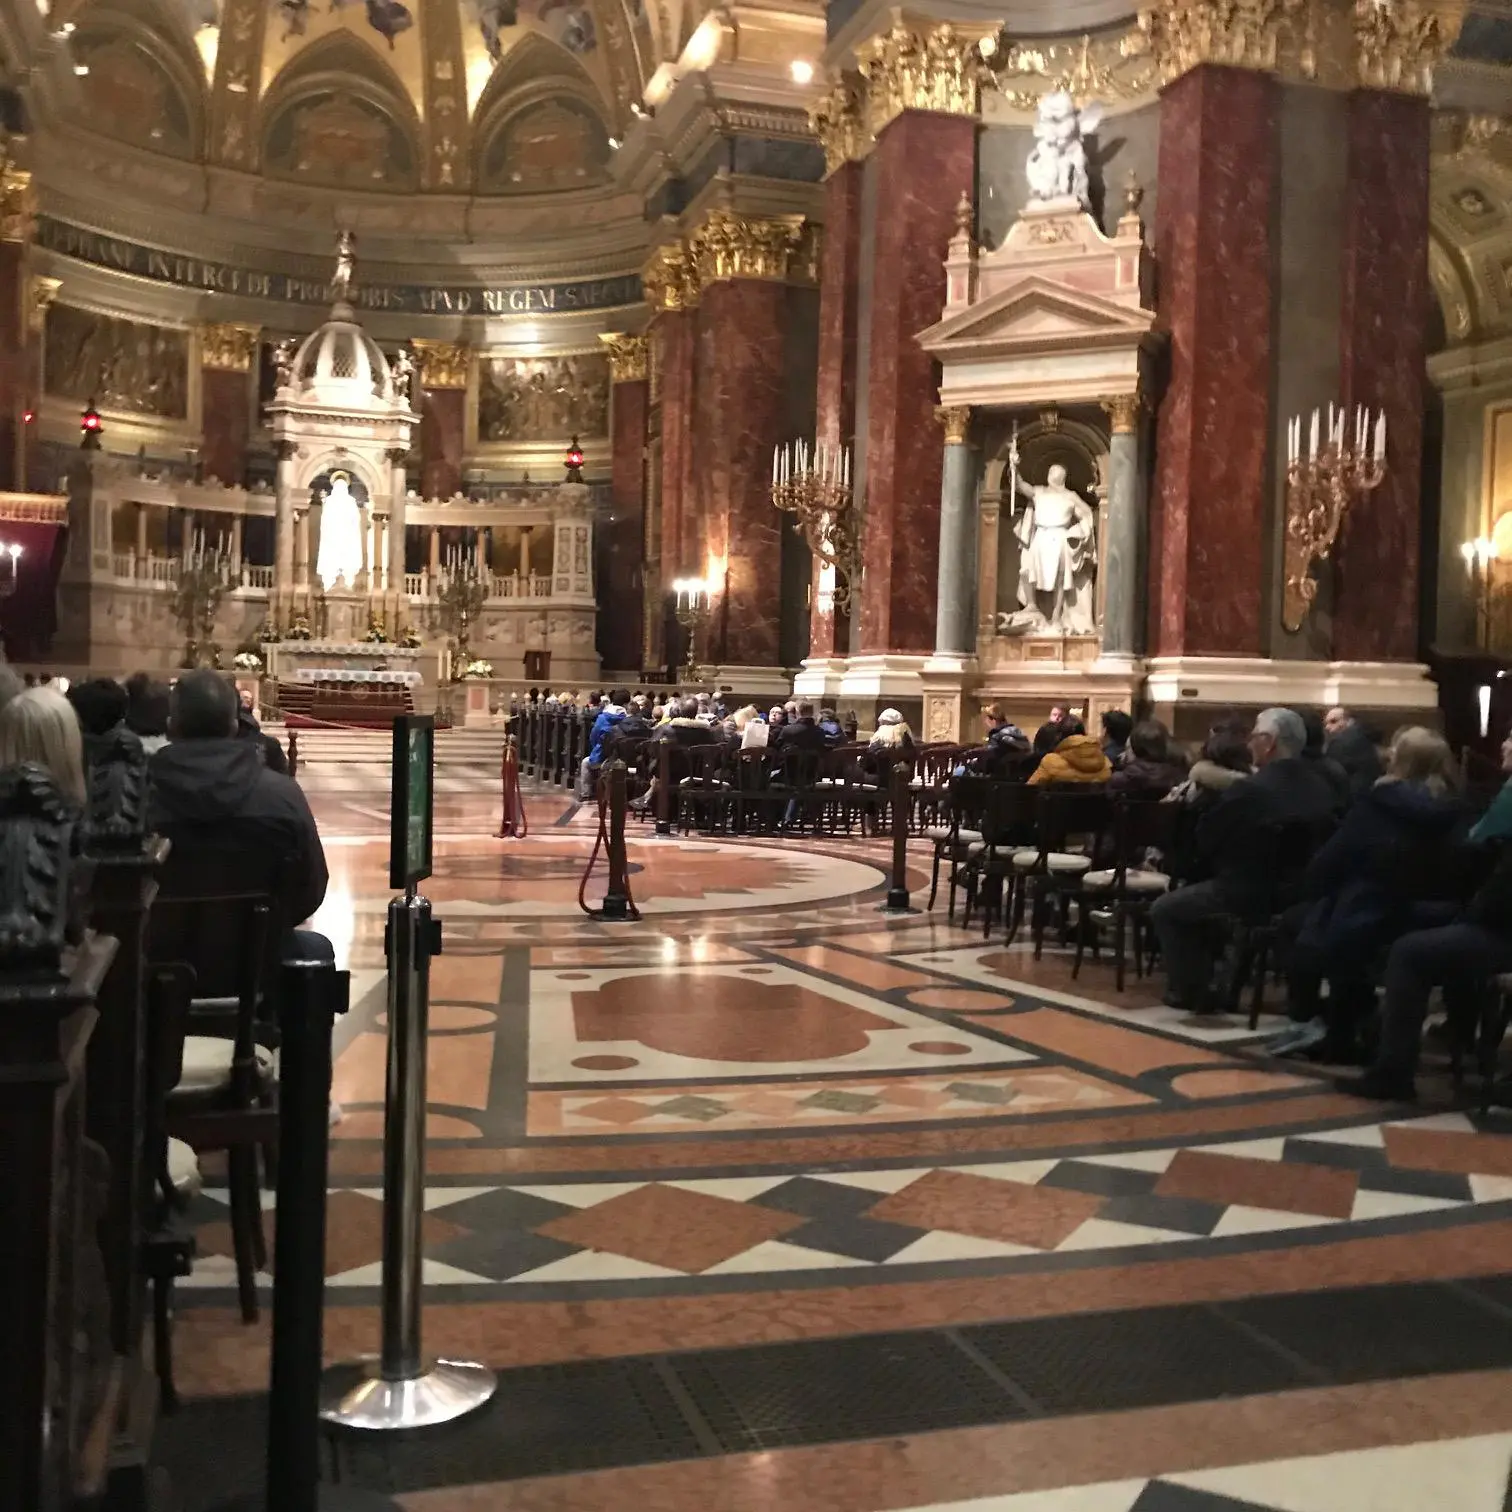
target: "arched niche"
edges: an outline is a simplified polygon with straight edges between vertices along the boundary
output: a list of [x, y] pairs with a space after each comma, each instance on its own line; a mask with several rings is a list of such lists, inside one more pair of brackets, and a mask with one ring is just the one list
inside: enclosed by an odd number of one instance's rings
[[336, 188], [400, 191], [419, 189], [421, 160], [419, 122], [401, 80], [366, 43], [343, 31], [322, 38], [303, 50], [275, 79], [262, 106], [259, 138], [262, 169], [268, 176]]
[[566, 50], [538, 35], [528, 36], [511, 51], [480, 99], [473, 137], [474, 182], [480, 191], [497, 194], [554, 192], [589, 187], [606, 182], [611, 149], [599, 92], [584, 68]]
[[205, 82], [203, 65], [189, 32], [172, 13], [143, 14], [143, 7], [93, 6], [82, 14], [71, 44], [72, 57], [89, 70], [78, 82], [89, 126], [101, 134], [138, 147], [189, 160], [199, 157], [205, 132]]

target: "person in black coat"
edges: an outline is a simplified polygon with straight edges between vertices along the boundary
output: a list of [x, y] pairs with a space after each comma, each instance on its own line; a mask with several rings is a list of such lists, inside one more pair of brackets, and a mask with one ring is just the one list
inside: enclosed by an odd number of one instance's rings
[[778, 750], [784, 752], [794, 750], [815, 753], [821, 753], [829, 748], [829, 742], [824, 731], [816, 721], [814, 706], [810, 703], [805, 702], [799, 704], [796, 718], [784, 726], [778, 734], [776, 745]]
[[1258, 714], [1248, 743], [1258, 771], [1226, 791], [1199, 823], [1195, 837], [1198, 860], [1208, 871], [1208, 879], [1162, 895], [1150, 911], [1168, 973], [1167, 1003], [1193, 1013], [1207, 1009], [1218, 926], [1227, 915], [1268, 913], [1278, 905], [1287, 860], [1298, 864], [1306, 858], [1278, 858], [1275, 853], [1277, 826], [1315, 827], [1321, 837], [1334, 811], [1334, 796], [1328, 784], [1302, 756], [1306, 736], [1301, 717], [1290, 709], [1272, 708]]
[[1356, 797], [1369, 790], [1384, 772], [1381, 754], [1373, 735], [1344, 707], [1333, 707], [1323, 716], [1324, 748], [1326, 755], [1338, 764], [1346, 774], [1352, 795]]
[[1160, 721], [1148, 720], [1134, 725], [1128, 737], [1122, 762], [1115, 763], [1108, 785], [1109, 792], [1133, 798], [1162, 799], [1182, 782], [1187, 774], [1186, 762], [1172, 745], [1169, 732]]
[[[1386, 947], [1439, 901], [1452, 895], [1453, 862], [1468, 827], [1470, 812], [1458, 793], [1452, 753], [1441, 735], [1415, 726], [1400, 732], [1393, 742], [1386, 774], [1353, 805], [1335, 834], [1314, 857], [1302, 882], [1305, 896], [1297, 937], [1288, 953], [1287, 977], [1290, 1014], [1307, 1026], [1271, 1048], [1273, 1053], [1302, 1053], [1330, 1063], [1351, 1063], [1358, 1059], [1357, 1031], [1374, 1002], [1373, 974]], [[1330, 990], [1326, 1003], [1320, 1003], [1319, 987], [1326, 976]]]
[[1335, 812], [1342, 815], [1354, 800], [1356, 792], [1344, 767], [1325, 751], [1324, 729], [1320, 716], [1310, 711], [1301, 714], [1307, 738], [1302, 758], [1312, 764], [1317, 773], [1327, 782], [1333, 794]]

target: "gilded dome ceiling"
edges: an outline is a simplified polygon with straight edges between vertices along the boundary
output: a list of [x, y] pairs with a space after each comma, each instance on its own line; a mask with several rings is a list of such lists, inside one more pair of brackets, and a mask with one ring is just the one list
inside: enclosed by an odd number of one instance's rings
[[410, 192], [417, 190], [494, 195], [539, 194], [588, 189], [607, 182], [611, 154], [658, 63], [675, 54], [701, 13], [700, 0], [221, 0], [60, 0], [48, 16], [75, 63], [84, 127], [143, 150], [319, 188]]

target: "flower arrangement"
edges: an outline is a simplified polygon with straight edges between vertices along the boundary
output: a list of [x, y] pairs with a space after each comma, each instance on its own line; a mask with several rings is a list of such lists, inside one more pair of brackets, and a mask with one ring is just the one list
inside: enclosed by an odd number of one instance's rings
[[282, 637], [271, 618], [264, 620], [257, 633], [257, 641], [263, 644], [277, 643]]
[[263, 669], [263, 657], [255, 651], [249, 650], [244, 650], [237, 653], [232, 662], [236, 671], [248, 673], [260, 673]]
[[412, 649], [421, 647], [422, 641], [419, 632], [412, 626], [407, 626], [399, 636], [398, 643], [401, 647]]
[[486, 679], [493, 677], [493, 668], [491, 662], [477, 657], [466, 662], [462, 674], [464, 678]]
[[302, 613], [294, 617], [284, 638], [288, 640], [299, 641], [308, 641], [313, 639], [313, 634], [307, 618]]
[[375, 615], [371, 617], [369, 627], [363, 638], [364, 643], [377, 644], [390, 644], [390, 639], [386, 631], [384, 619], [381, 615]]

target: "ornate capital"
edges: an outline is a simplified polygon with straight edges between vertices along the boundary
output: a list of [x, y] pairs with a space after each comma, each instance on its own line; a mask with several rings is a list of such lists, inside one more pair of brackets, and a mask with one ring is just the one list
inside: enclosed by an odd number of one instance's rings
[[695, 260], [699, 285], [736, 279], [787, 280], [791, 256], [802, 235], [803, 217], [797, 215], [773, 217], [747, 217], [728, 210], [714, 210], [689, 239], [689, 248]]
[[1112, 434], [1116, 435], [1133, 433], [1136, 427], [1142, 403], [1141, 395], [1137, 392], [1104, 398], [1100, 403], [1110, 418]]
[[41, 335], [46, 323], [47, 311], [54, 302], [62, 286], [62, 279], [39, 275], [32, 275], [29, 288], [30, 296], [27, 308], [28, 327], [33, 334]]
[[979, 107], [980, 84], [985, 72], [976, 44], [961, 35], [948, 21], [920, 32], [900, 20], [885, 34], [860, 49], [860, 70], [866, 93], [866, 124], [873, 136], [905, 110], [921, 110], [975, 117]]
[[648, 376], [648, 337], [643, 333], [602, 333], [599, 338], [608, 351], [612, 383], [645, 381]]
[[260, 332], [258, 327], [239, 324], [208, 324], [200, 328], [201, 342], [202, 366], [211, 369], [246, 373], [251, 370], [257, 356]]
[[935, 416], [944, 429], [946, 445], [966, 445], [972, 412], [970, 406], [958, 406], [940, 405], [935, 408]]
[[641, 281], [646, 301], [654, 311], [674, 311], [689, 308], [697, 303], [700, 291], [697, 264], [687, 243], [677, 241], [658, 247], [641, 271]]
[[397, 468], [405, 465], [410, 455], [409, 448], [396, 446], [386, 449], [384, 454], [385, 460], [389, 462], [391, 466]]
[[1314, 0], [1169, 0], [1164, 4], [1139, 12], [1137, 32], [1125, 39], [1125, 52], [1131, 56], [1149, 55], [1161, 76], [1169, 81], [1204, 63], [1274, 71], [1286, 60], [1294, 63], [1303, 77], [1312, 78], [1316, 72], [1316, 45]]
[[860, 75], [846, 71], [837, 79], [828, 93], [810, 112], [810, 123], [824, 150], [827, 176], [845, 163], [862, 158], [872, 143], [866, 124], [866, 95]]
[[426, 389], [466, 389], [468, 381], [469, 348], [464, 344], [443, 342], [436, 340], [415, 339], [412, 343], [416, 353], [421, 386]]
[[1433, 4], [1420, 0], [1354, 0], [1353, 21], [1358, 81], [1365, 88], [1427, 94], [1431, 90], [1433, 69], [1457, 34], [1464, 4]]
[[36, 206], [30, 171], [16, 167], [7, 147], [3, 153], [3, 166], [0, 170], [0, 240], [13, 243], [28, 243], [34, 230]]

